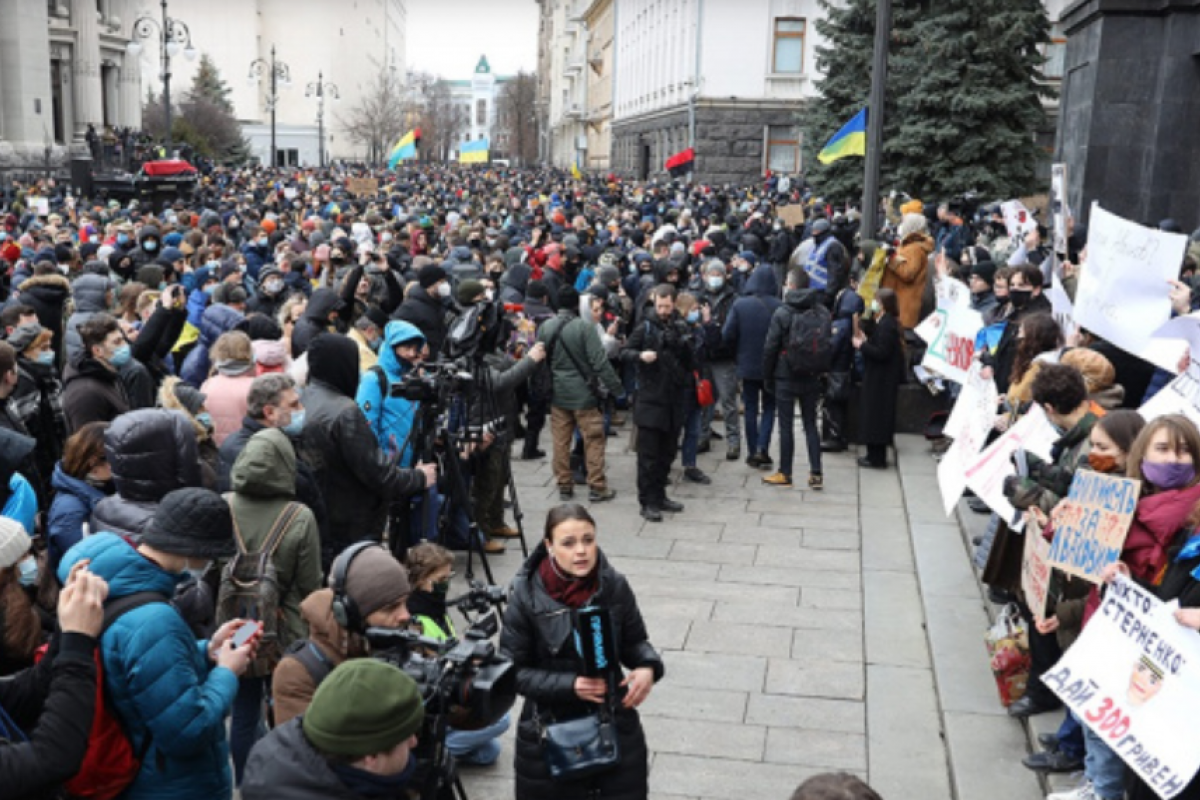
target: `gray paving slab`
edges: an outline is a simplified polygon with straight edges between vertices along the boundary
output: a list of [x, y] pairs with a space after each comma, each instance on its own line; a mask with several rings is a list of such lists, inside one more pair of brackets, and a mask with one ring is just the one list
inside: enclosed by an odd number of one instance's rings
[[953, 782], [958, 797], [985, 800], [1034, 800], [1043, 796], [1037, 775], [1020, 765], [1020, 759], [1027, 754], [1027, 739], [1021, 726], [1009, 718], [950, 711], [945, 711], [945, 721], [948, 746], [950, 751]]
[[942, 736], [939, 708], [931, 669], [877, 664], [869, 664], [866, 669], [868, 702], [866, 706], [869, 778], [872, 786], [885, 798], [951, 798], [948, 756]]
[[862, 582], [858, 572], [842, 571], [824, 571], [812, 568], [760, 565], [756, 566], [722, 565], [717, 579], [721, 582], [804, 587], [817, 587], [847, 590], [858, 590]]
[[867, 574], [864, 584], [864, 599], [867, 663], [926, 668], [931, 666], [929, 650], [924, 631], [924, 616], [915, 575], [899, 572], [880, 571]]
[[911, 531], [923, 595], [927, 598], [945, 598], [951, 601], [955, 598], [978, 601], [981, 597], [978, 583], [970, 564], [968, 555], [962, 545], [962, 537], [957, 525], [945, 524], [913, 523]]
[[857, 552], [848, 551], [816, 549], [804, 547], [796, 548], [762, 545], [758, 549], [754, 563], [762, 566], [783, 567], [824, 571], [844, 572], [856, 574], [861, 570], [860, 558]]
[[760, 625], [748, 625], [722, 620], [718, 621], [695, 621], [690, 623], [690, 631], [683, 649], [694, 652], [724, 653], [770, 657], [788, 657], [792, 649], [793, 629]]
[[692, 796], [717, 800], [746, 800], [750, 798], [788, 798], [805, 779], [827, 770], [793, 765], [757, 763], [753, 764], [730, 759], [662, 753], [655, 758], [650, 777], [650, 793]]
[[766, 726], [767, 722], [750, 720], [747, 716], [748, 698], [762, 696], [744, 691], [729, 691], [709, 688], [699, 692], [695, 688], [680, 685], [672, 680], [664, 680], [654, 688], [648, 700], [639, 710], [642, 716], [658, 716], [681, 720], [703, 720], [738, 725], [744, 722]]
[[980, 601], [942, 601], [934, 599], [927, 608], [929, 642], [939, 679], [939, 689], [943, 710], [995, 716], [1006, 714], [999, 702], [984, 642], [984, 636], [988, 626], [988, 619]]
[[863, 598], [861, 590], [847, 590], [819, 587], [801, 586], [800, 606], [821, 609], [844, 610], [854, 610], [861, 611], [863, 607]]
[[759, 546], [752, 544], [742, 544], [722, 542], [705, 542], [677, 540], [672, 548], [669, 556], [672, 562], [704, 562], [711, 565], [724, 564], [754, 564]]
[[764, 725], [773, 728], [791, 727], [811, 730], [858, 734], [866, 734], [865, 705], [863, 701], [753, 693], [749, 695], [744, 721], [750, 724]]
[[733, 725], [718, 721], [713, 722], [691, 719], [682, 725], [678, 720], [662, 717], [644, 717], [642, 721], [647, 741], [653, 741], [659, 758], [666, 754], [676, 754], [723, 758], [745, 762], [759, 762], [763, 760], [766, 743], [767, 728], [743, 724]]
[[670, 681], [677, 686], [698, 689], [716, 689], [726, 691], [762, 692], [765, 682], [767, 667], [767, 659], [762, 657], [678, 651], [671, 651], [664, 654], [664, 661]]
[[793, 728], [769, 728], [767, 734], [764, 762], [772, 763], [793, 764], [839, 771], [855, 771], [861, 774], [867, 771], [867, 741], [865, 735]]
[[865, 686], [862, 664], [837, 662], [822, 660], [798, 660], [771, 658], [767, 670], [765, 689], [766, 693], [853, 700], [864, 700]]

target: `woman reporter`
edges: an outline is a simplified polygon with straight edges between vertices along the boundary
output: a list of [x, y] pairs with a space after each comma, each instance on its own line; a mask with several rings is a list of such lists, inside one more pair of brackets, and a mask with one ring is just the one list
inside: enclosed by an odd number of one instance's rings
[[[518, 692], [526, 698], [517, 732], [515, 767], [517, 800], [592, 798], [645, 798], [647, 794], [647, 749], [636, 708], [647, 698], [655, 682], [663, 678], [663, 661], [650, 642], [635, 597], [624, 576], [615, 570], [599, 550], [595, 522], [583, 506], [571, 503], [549, 510], [543, 539], [513, 580], [500, 646], [502, 653], [516, 664]], [[605, 702], [610, 682], [602, 677], [585, 677], [581, 657], [577, 650], [573, 612], [586, 607], [607, 608], [611, 620], [612, 638], [620, 664], [630, 671], [623, 676], [619, 666], [611, 678], [615, 696], [611, 698], [618, 738], [619, 764], [615, 769], [580, 779], [552, 779], [543, 755], [540, 726], [583, 717]]]

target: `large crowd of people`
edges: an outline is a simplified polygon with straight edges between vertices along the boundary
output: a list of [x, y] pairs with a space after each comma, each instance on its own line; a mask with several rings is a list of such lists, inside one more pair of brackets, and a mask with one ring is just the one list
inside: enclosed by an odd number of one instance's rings
[[[760, 470], [763, 487], [824, 489], [822, 454], [860, 445], [862, 469], [888, 468], [901, 388], [925, 345], [913, 330], [937, 308], [940, 282], [961, 281], [984, 320], [1004, 331], [981, 359], [1002, 396], [997, 433], [1038, 405], [1061, 434], [1054, 457], [1005, 489], [1044, 529], [1078, 468], [1141, 476], [1144, 497], [1121, 564], [1167, 597], [1200, 602], [1191, 573], [1200, 552], [1188, 546], [1200, 495], [1200, 434], [1181, 416], [1143, 422], [1134, 409], [1166, 381], [1152, 366], [1093, 336], [1065, 341], [1044, 295], [1050, 262], [1045, 229], [1011, 237], [998, 210], [961, 197], [936, 205], [893, 195], [875, 225], [791, 180], [722, 187], [410, 162], [393, 172], [340, 166], [326, 170], [207, 169], [194, 194], [159, 204], [75, 197], [52, 181], [6, 187], [0, 209], [0, 674], [0, 735], [19, 746], [0, 748], [0, 770], [17, 797], [51, 797], [66, 780], [96, 775], [94, 719], [115, 724], [127, 767], [109, 796], [195, 798], [340, 797], [400, 797], [415, 778], [423, 699], [410, 677], [371, 656], [368, 628], [416, 628], [433, 640], [457, 637], [446, 603], [456, 548], [502, 555], [519, 532], [505, 521], [513, 458], [550, 461], [560, 501], [511, 587], [498, 648], [514, 664], [524, 705], [517, 726], [516, 797], [646, 797], [648, 752], [635, 711], [665, 674], [627, 582], [600, 552], [591, 507], [633, 490], [648, 524], [688, 510], [668, 494], [677, 457], [684, 482], [711, 484], [696, 455], [713, 449]], [[562, 781], [542, 759], [546, 724], [608, 707], [623, 767]], [[1031, 769], [1085, 769], [1086, 781], [1071, 798], [1123, 796], [1122, 762], [1069, 716], [1045, 753], [1031, 756]], [[621, 668], [615, 681], [582, 674], [567, 611], [608, 605]], [[1072, 584], [1053, 617], [1030, 619], [1035, 671], [1049, 668], [1083, 625], [1098, 592]], [[1019, 599], [1020, 549], [998, 519], [976, 555], [996, 599]], [[482, 726], [450, 726], [445, 745], [460, 763], [491, 765], [508, 715]], [[613, 485], [605, 465], [605, 444], [627, 417], [636, 433], [637, 486]], [[1037, 714], [1061, 705], [1035, 678], [1011, 714]], [[828, 776], [808, 791], [834, 786], [854, 798], [875, 795], [850, 776]], [[1073, 232], [1070, 274], [1086, 268], [1085, 231]], [[794, 476], [796, 408], [804, 434], [806, 475]], [[1194, 305], [1187, 285], [1169, 297], [1180, 314]]]

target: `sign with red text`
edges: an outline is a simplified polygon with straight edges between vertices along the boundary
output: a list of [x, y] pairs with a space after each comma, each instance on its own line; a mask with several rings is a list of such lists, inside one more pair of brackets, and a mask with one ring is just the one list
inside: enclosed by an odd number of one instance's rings
[[966, 473], [968, 468], [978, 457], [985, 444], [997, 412], [998, 394], [994, 380], [983, 380], [980, 374], [980, 366], [977, 362], [969, 372], [967, 379], [943, 430], [943, 434], [953, 440], [953, 444], [947, 449], [938, 465], [937, 475], [945, 512], [948, 516], [952, 515], [958, 501], [967, 485]]
[[968, 307], [950, 305], [944, 308], [940, 306], [914, 330], [928, 343], [922, 363], [923, 367], [957, 383], [965, 383], [973, 361], [976, 336], [983, 326], [982, 316]]
[[1052, 568], [1048, 560], [1050, 544], [1036, 527], [1029, 527], [1024, 534], [1025, 540], [1021, 576], [1021, 586], [1025, 596], [1025, 602], [1037, 620], [1044, 619], [1051, 585]]
[[1120, 577], [1107, 588], [1102, 604], [1071, 649], [1040, 679], [1069, 707], [1072, 712], [1122, 758], [1126, 765], [1163, 800], [1170, 800], [1180, 794], [1200, 769], [1200, 749], [1192, 732], [1200, 715], [1200, 635], [1175, 621], [1172, 604], [1164, 603], [1128, 579]]
[[1136, 510], [1140, 489], [1140, 480], [1107, 475], [1089, 470], [1078, 470], [1074, 475], [1067, 498], [1055, 510], [1053, 517], [1055, 533], [1048, 556], [1050, 564], [1066, 573], [1098, 584], [1104, 567], [1119, 560], [1121, 550]]
[[1053, 444], [1059, 437], [1040, 406], [1034, 405], [1020, 420], [982, 452], [966, 471], [967, 485], [1013, 530], [1020, 531], [1024, 525], [1023, 519], [1017, 517], [1016, 510], [1004, 495], [1003, 485], [1005, 477], [1017, 473], [1011, 457], [1019, 447], [1045, 460], [1050, 460], [1050, 451]]

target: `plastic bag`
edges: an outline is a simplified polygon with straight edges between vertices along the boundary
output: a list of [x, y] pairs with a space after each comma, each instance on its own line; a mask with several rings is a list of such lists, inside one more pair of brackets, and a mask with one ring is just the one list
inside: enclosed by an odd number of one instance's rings
[[1001, 610], [985, 637], [991, 667], [996, 682], [1002, 705], [1007, 707], [1024, 696], [1029, 678], [1031, 666], [1031, 659], [1027, 625], [1020, 615], [1017, 605], [1010, 603]]

